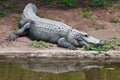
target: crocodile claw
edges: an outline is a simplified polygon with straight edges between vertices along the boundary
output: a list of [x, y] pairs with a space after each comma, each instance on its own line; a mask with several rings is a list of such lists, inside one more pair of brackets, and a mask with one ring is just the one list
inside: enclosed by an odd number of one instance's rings
[[68, 49], [72, 50], [76, 50], [78, 49], [74, 46], [69, 46]]
[[10, 34], [10, 36], [8, 38], [9, 41], [15, 41], [16, 40], [18, 36], [14, 33]]

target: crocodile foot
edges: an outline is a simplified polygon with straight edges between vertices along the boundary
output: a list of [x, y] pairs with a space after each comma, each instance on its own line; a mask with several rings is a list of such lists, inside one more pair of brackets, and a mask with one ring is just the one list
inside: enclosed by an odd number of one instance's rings
[[15, 41], [17, 38], [18, 37], [17, 34], [14, 33], [10, 34], [10, 36], [8, 38], [9, 41]]
[[72, 50], [76, 50], [78, 49], [74, 46], [69, 46], [68, 49]]

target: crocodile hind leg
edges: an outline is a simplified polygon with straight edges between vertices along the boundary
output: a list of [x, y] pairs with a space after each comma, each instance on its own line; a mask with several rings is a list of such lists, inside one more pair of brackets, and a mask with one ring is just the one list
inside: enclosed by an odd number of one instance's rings
[[25, 32], [27, 32], [30, 27], [31, 23], [32, 22], [27, 22], [25, 25], [18, 30], [14, 32], [11, 34], [10, 35], [8, 38], [9, 41], [13, 41], [17, 39], [19, 36]]
[[61, 37], [58, 41], [58, 46], [59, 46], [73, 50], [76, 50], [76, 47], [70, 43], [68, 42], [67, 41], [64, 37], [62, 39]]

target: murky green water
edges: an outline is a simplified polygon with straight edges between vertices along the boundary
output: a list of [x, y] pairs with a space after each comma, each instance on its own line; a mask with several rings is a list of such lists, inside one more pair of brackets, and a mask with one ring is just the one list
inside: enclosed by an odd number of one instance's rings
[[35, 61], [30, 62], [32, 61], [13, 62], [2, 62], [4, 61], [0, 62], [0, 80], [120, 80], [120, 63], [118, 62], [98, 62], [73, 62], [58, 62], [42, 61], [43, 62]]

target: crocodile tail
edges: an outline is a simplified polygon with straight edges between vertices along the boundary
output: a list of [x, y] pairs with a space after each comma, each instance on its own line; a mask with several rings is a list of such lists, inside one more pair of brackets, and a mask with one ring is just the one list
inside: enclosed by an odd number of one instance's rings
[[36, 16], [37, 8], [33, 3], [29, 3], [25, 6], [25, 10], [24, 8], [21, 18], [21, 20], [19, 22], [19, 26], [20, 28], [26, 23], [30, 21], [30, 22], [33, 21], [29, 18], [31, 18], [31, 14], [35, 14]]
[[29, 12], [27, 11], [31, 10], [36, 13], [37, 12], [37, 8], [35, 4], [31, 3], [28, 3], [25, 7], [24, 12]]

